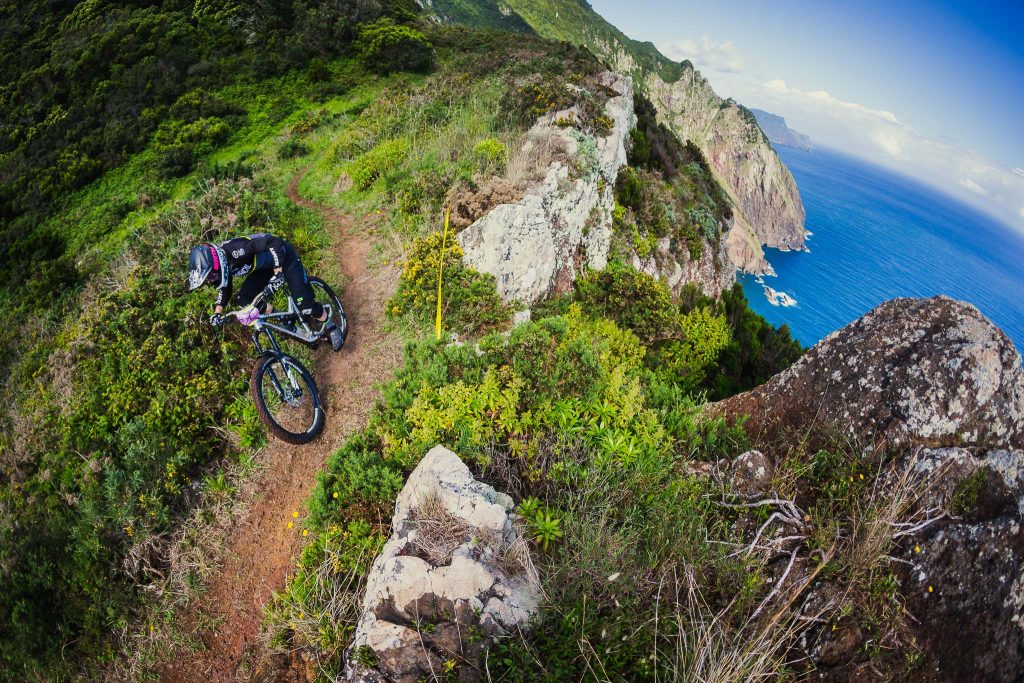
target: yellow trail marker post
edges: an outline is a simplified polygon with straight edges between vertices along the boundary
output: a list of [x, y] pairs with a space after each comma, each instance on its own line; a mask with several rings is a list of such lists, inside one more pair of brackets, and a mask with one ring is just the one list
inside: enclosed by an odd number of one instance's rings
[[447, 236], [449, 226], [450, 208], [446, 210], [442, 240], [442, 244], [439, 262], [438, 277], [437, 305], [436, 310], [435, 331], [436, 339], [441, 340], [442, 286], [443, 264], [445, 253]]

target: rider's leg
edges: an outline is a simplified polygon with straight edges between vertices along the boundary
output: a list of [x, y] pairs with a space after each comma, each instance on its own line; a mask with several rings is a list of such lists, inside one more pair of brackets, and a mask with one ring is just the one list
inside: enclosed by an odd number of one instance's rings
[[283, 266], [285, 280], [290, 292], [302, 314], [307, 315], [321, 322], [326, 321], [327, 313], [323, 306], [315, 301], [314, 292], [308, 281], [308, 276], [299, 258], [295, 255], [287, 258]]

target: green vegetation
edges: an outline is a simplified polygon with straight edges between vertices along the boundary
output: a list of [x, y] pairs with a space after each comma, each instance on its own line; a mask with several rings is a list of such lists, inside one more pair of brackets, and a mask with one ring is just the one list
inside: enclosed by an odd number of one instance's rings
[[385, 74], [400, 71], [426, 71], [433, 65], [433, 48], [422, 32], [405, 25], [398, 24], [391, 18], [385, 17], [364, 25], [359, 31], [354, 47], [361, 61], [366, 68]]
[[[478, 336], [484, 332], [500, 328], [508, 324], [513, 310], [498, 297], [492, 275], [480, 273], [464, 264], [462, 250], [451, 234], [444, 248], [441, 291], [442, 301], [441, 320], [443, 329], [465, 336]], [[406, 257], [397, 290], [386, 306], [388, 316], [395, 318], [411, 315], [422, 329], [433, 325], [437, 313], [438, 277], [442, 251], [443, 232], [436, 232], [414, 242]]]
[[[649, 605], [651, 583], [604, 585], [610, 560], [587, 555], [604, 541], [642, 577], [692, 564], [715, 576], [717, 595], [757, 593], [740, 562], [710, 542], [731, 539], [730, 517], [711, 505], [709, 483], [693, 478], [686, 464], [735, 454], [745, 441], [740, 431], [701, 416], [695, 394], [729, 392], [789, 363], [800, 350], [749, 312], [738, 289], [718, 303], [689, 294], [680, 308], [659, 283], [619, 265], [585, 276], [572, 296], [549, 304], [553, 312], [502, 337], [511, 310], [497, 298], [493, 279], [467, 268], [452, 237], [441, 254], [442, 209], [507, 171], [523, 131], [542, 112], [577, 104], [582, 117], [572, 123], [584, 154], [574, 173], [591, 174], [594, 136], [606, 130], [598, 62], [585, 50], [528, 36], [445, 28], [416, 20], [412, 2], [320, 3], [115, 3], [90, 0], [72, 5], [12, 4], [0, 10], [0, 111], [13, 124], [0, 135], [0, 258], [20, 264], [0, 286], [1, 424], [0, 449], [0, 677], [16, 679], [91, 677], [134, 641], [112, 639], [157, 623], [174, 631], [172, 599], [194, 595], [206, 575], [174, 564], [172, 543], [200, 545], [264, 438], [244, 391], [249, 351], [242, 331], [216, 332], [205, 325], [210, 299], [183, 292], [184, 254], [193, 242], [267, 228], [295, 243], [311, 270], [330, 279], [329, 238], [316, 215], [287, 201], [283, 188], [306, 165], [301, 194], [347, 211], [378, 238], [376, 257], [383, 265], [404, 258], [402, 276], [387, 309], [417, 332], [433, 322], [438, 261], [444, 258], [444, 328], [465, 337], [484, 335], [480, 349], [416, 340], [368, 425], [331, 457], [310, 502], [312, 542], [303, 553], [300, 570], [270, 611], [279, 641], [302, 645], [335, 666], [351, 632], [360, 582], [383, 539], [394, 496], [428, 446], [443, 441], [471, 462], [481, 476], [516, 495], [552, 581], [552, 599], [536, 642], [568, 647], [578, 619], [580, 590], [622, 598], [605, 622], [623, 635], [628, 606]], [[648, 121], [640, 130], [620, 195], [619, 225], [632, 221], [634, 245], [684, 225], [687, 246], [716, 241], [726, 209], [700, 154], [671, 143]], [[159, 661], [161, 640], [150, 636], [136, 654], [144, 668]], [[576, 578], [566, 579], [567, 559], [576, 553], [592, 564]], [[578, 658], [550, 670], [585, 675]], [[507, 661], [517, 662], [529, 651], [508, 644]], [[607, 502], [606, 526], [588, 524]], [[569, 2], [564, 21], [590, 8]]]
[[707, 391], [709, 400], [719, 400], [763, 384], [798, 360], [803, 352], [802, 345], [792, 337], [787, 325], [775, 328], [751, 308], [739, 283], [723, 293], [719, 300], [711, 300], [691, 286], [681, 295], [682, 311], [692, 311], [704, 308], [724, 317], [731, 332], [731, 338], [713, 363], [707, 366], [701, 385]]
[[[428, 449], [441, 442], [461, 455], [479, 478], [514, 496], [533, 544], [545, 595], [541, 614], [527, 634], [502, 640], [489, 653], [491, 675], [500, 680], [586, 680], [599, 670], [607, 680], [656, 680], [689, 671], [726, 670], [728, 679], [779, 674], [787, 665], [799, 629], [789, 606], [817, 576], [834, 582], [851, 597], [842, 612], [829, 612], [822, 629], [853, 624], [889, 644], [902, 633], [887, 556], [892, 546], [891, 521], [907, 514], [908, 474], [888, 493], [874, 483], [880, 464], [854, 445], [826, 435], [796, 435], [781, 442], [759, 444], [779, 466], [770, 489], [798, 506], [797, 531], [805, 540], [800, 578], [777, 594], [779, 551], [748, 547], [753, 530], [772, 520], [773, 502], [746, 504], [701, 465], [733, 457], [751, 445], [743, 431], [705, 415], [691, 395], [693, 376], [664, 363], [666, 341], [694, 351], [686, 360], [704, 368], [714, 364], [730, 340], [724, 315], [711, 306], [693, 306], [686, 315], [658, 282], [619, 265], [583, 277], [574, 296], [547, 303], [535, 321], [480, 339], [476, 348], [421, 340], [407, 346], [405, 365], [388, 385], [367, 426], [329, 459], [309, 503], [309, 528], [315, 540], [287, 589], [278, 595], [268, 617], [274, 640], [280, 647], [300, 647], [327, 672], [339, 669], [359, 610], [359, 597], [373, 554], [364, 552], [368, 537], [379, 543], [389, 533], [385, 522], [404, 479]], [[880, 647], [869, 660], [900, 671], [901, 660]], [[325, 569], [327, 556], [362, 558], [332, 575]]]
[[[636, 335], [605, 318], [584, 316], [581, 306], [571, 306], [566, 313], [514, 328], [508, 336], [492, 335], [479, 340], [479, 353], [468, 346], [447, 346], [430, 340], [412, 342], [406, 352], [406, 365], [384, 389], [383, 398], [366, 428], [330, 458], [310, 502], [310, 528], [318, 538], [362, 520], [374, 526], [387, 517], [404, 476], [436, 442], [453, 448], [488, 481], [525, 499], [521, 507], [538, 547], [552, 553], [551, 562], [562, 562], [592, 511], [573, 502], [582, 485], [626, 479], [634, 496], [644, 489], [644, 498], [621, 510], [627, 525], [659, 510], [670, 510], [687, 529], [697, 529], [703, 518], [691, 516], [695, 509], [710, 509], [702, 489], [681, 472], [690, 458], [711, 458], [738, 447], [743, 433], [699, 417], [699, 409], [644, 366], [645, 348]], [[306, 587], [319, 570], [318, 558], [304, 558], [292, 586], [278, 598], [273, 621], [279, 641], [309, 647], [320, 662], [337, 662], [355, 613], [350, 611], [332, 625], [339, 638], [313, 640], [290, 623], [299, 611], [310, 614]], [[692, 546], [697, 535], [675, 526], [657, 539], [674, 538], [669, 547], [660, 548], [653, 536], [621, 551], [625, 555], [636, 551], [641, 562], [669, 555], [681, 545]], [[698, 542], [711, 565], [725, 560], [724, 553]], [[666, 489], [665, 497], [648, 493]], [[618, 515], [607, 520], [617, 527]]]
[[524, 33], [534, 33], [529, 25], [513, 10], [505, 3], [500, 0], [433, 0], [432, 7], [436, 16], [447, 22], [468, 26]]
[[436, 16], [467, 25], [480, 27], [532, 31], [545, 38], [584, 46], [606, 60], [610, 56], [606, 53], [618, 42], [636, 62], [640, 71], [659, 74], [666, 82], [675, 82], [684, 68], [663, 56], [652, 43], [632, 40], [594, 11], [586, 0], [502, 0], [499, 4], [513, 13], [507, 16], [501, 11], [495, 12], [492, 0], [477, 2], [462, 0], [436, 0], [433, 4], [433, 12]]
[[641, 94], [635, 93], [637, 125], [631, 132], [630, 165], [619, 173], [616, 186], [616, 204], [612, 225], [627, 254], [630, 247], [641, 259], [650, 256], [659, 238], [670, 238], [669, 248], [675, 253], [685, 248], [693, 261], [705, 256], [705, 247], [709, 247], [712, 254], [717, 253], [727, 222], [732, 216], [731, 204], [713, 175], [701, 151], [691, 143], [682, 144], [675, 135], [657, 120], [653, 105]]

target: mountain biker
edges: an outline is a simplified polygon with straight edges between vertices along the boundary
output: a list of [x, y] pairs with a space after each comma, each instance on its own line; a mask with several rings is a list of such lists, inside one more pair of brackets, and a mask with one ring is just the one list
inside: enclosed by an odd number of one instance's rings
[[272, 312], [270, 298], [285, 283], [302, 314], [324, 324], [320, 331], [327, 333], [333, 349], [338, 352], [344, 343], [343, 331], [328, 319], [326, 308], [315, 301], [314, 293], [308, 281], [308, 276], [294, 247], [279, 237], [266, 232], [233, 238], [220, 244], [202, 243], [192, 248], [189, 258], [188, 286], [190, 292], [206, 284], [218, 287], [214, 311], [209, 322], [216, 327], [224, 324], [223, 309], [231, 298], [234, 277], [247, 276], [234, 299], [236, 304], [252, 308], [245, 316], [239, 315], [239, 321], [250, 325], [261, 314]]

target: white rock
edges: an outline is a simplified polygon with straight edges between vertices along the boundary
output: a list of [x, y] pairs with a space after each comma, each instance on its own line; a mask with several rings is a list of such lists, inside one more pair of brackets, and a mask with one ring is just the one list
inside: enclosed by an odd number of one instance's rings
[[[607, 71], [603, 76], [604, 84], [619, 94], [607, 100], [604, 113], [612, 120], [610, 135], [595, 140], [596, 168], [573, 179], [567, 165], [560, 161], [553, 162], [541, 184], [527, 190], [517, 203], [499, 205], [461, 232], [458, 237], [467, 264], [496, 276], [498, 291], [505, 300], [531, 304], [562, 284], [572, 283], [583, 264], [599, 270], [606, 265], [611, 239], [611, 212], [614, 205], [614, 187], [619, 169], [626, 164], [626, 140], [636, 121], [633, 105], [633, 83], [630, 77]], [[557, 112], [543, 116], [527, 134], [528, 140], [554, 136], [562, 139], [572, 156], [577, 154], [579, 144], [571, 132], [556, 125], [555, 120], [564, 112]]]
[[[412, 681], [430, 677], [431, 668], [438, 666], [437, 652], [459, 652], [468, 659], [484, 645], [479, 639], [467, 640], [471, 627], [476, 627], [487, 636], [524, 629], [538, 608], [539, 582], [531, 564], [515, 572], [495, 561], [511, 549], [526, 550], [508, 511], [514, 506], [511, 498], [474, 479], [465, 464], [452, 452], [438, 445], [427, 453], [398, 496], [392, 523], [392, 534], [368, 573], [362, 608], [346, 666], [345, 679], [365, 682], [385, 680]], [[466, 524], [468, 537], [453, 550], [447, 563], [438, 566], [418, 555], [417, 543], [428, 531], [418, 531], [412, 514], [426, 501], [432, 499], [447, 514]], [[367, 647], [374, 651], [378, 667], [368, 670], [356, 662], [353, 653]]]

